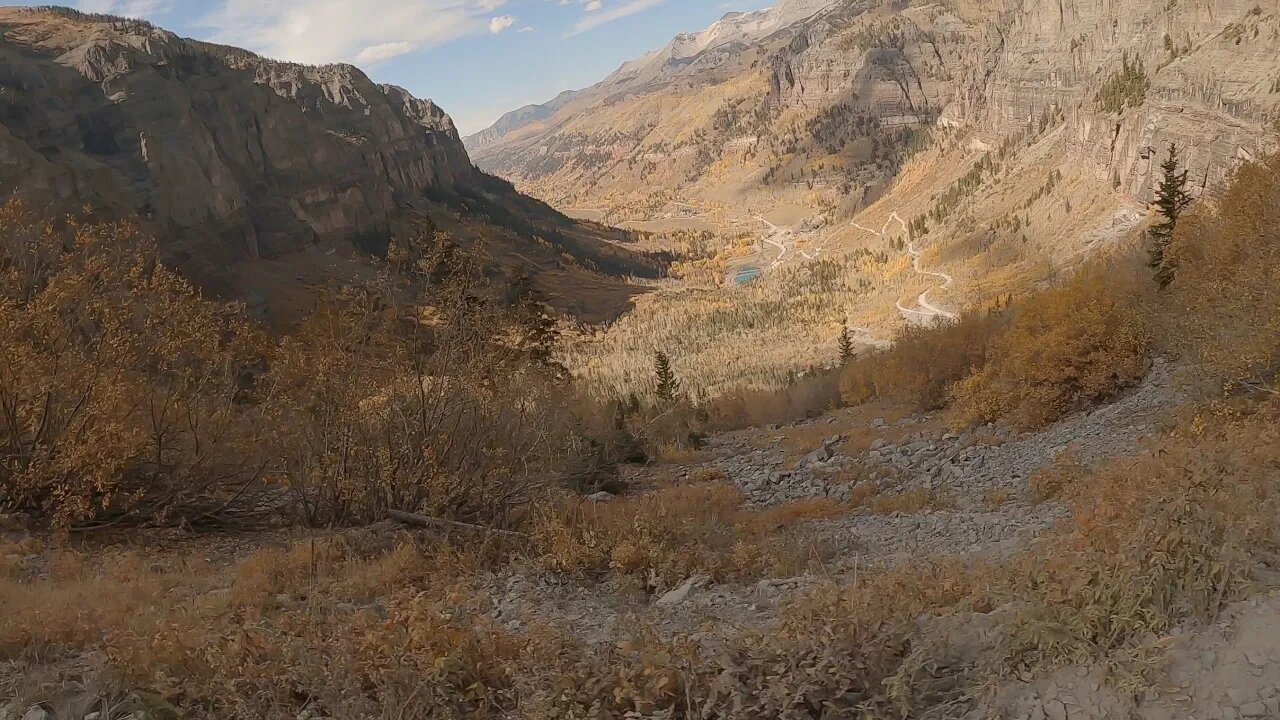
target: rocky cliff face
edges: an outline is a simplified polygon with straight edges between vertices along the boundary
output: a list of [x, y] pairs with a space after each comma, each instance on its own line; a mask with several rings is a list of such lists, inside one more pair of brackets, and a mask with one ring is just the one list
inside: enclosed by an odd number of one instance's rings
[[142, 23], [18, 10], [0, 13], [5, 41], [0, 47], [0, 119], [5, 162], [2, 188], [93, 205], [120, 206], [154, 218], [175, 236], [212, 233], [224, 242], [213, 259], [286, 253], [314, 243], [387, 232], [393, 212], [431, 190], [447, 190], [471, 180], [475, 172], [448, 117], [430, 101], [418, 100], [399, 88], [378, 85], [352, 66], [305, 67], [268, 61], [245, 52], [189, 41]]
[[[705, 47], [687, 37], [662, 52], [688, 46], [678, 63], [663, 60], [664, 75], [649, 73], [645, 84], [610, 93], [608, 82], [528, 131], [512, 133], [476, 154], [478, 164], [558, 202], [604, 205], [644, 193], [645, 178], [656, 172], [688, 198], [722, 204], [727, 196], [759, 204], [826, 192], [825, 206], [855, 213], [892, 181], [921, 138], [906, 130], [943, 129], [996, 149], [1048, 121], [1072, 137], [1058, 161], [1079, 164], [1116, 189], [1140, 200], [1148, 196], [1163, 148], [1173, 141], [1189, 149], [1188, 162], [1200, 186], [1215, 187], [1239, 160], [1258, 153], [1268, 142], [1267, 125], [1280, 114], [1280, 7], [1251, 0], [1135, 0], [1004, 0], [988, 3], [968, 1], [841, 0], [830, 7], [750, 40]], [[648, 55], [632, 65], [647, 68], [662, 59]]]
[[[378, 250], [407, 218], [430, 213], [435, 205], [470, 196], [469, 207], [504, 230], [503, 241], [521, 242], [508, 231], [518, 225], [524, 242], [570, 230], [568, 220], [475, 170], [449, 117], [431, 101], [416, 98], [401, 88], [377, 84], [350, 65], [311, 67], [271, 61], [241, 50], [183, 39], [145, 23], [57, 10], [0, 10], [0, 198], [15, 194], [38, 206], [98, 210], [148, 219], [169, 259], [193, 276], [215, 286], [234, 284], [231, 267], [248, 259], [277, 260], [317, 248]], [[604, 244], [582, 239], [574, 249], [587, 258]], [[535, 247], [525, 249], [558, 262], [555, 252]]]
[[[1280, 117], [1280, 5], [1244, 0], [1141, 1], [1120, 3], [1095, 0], [1023, 0], [998, 15], [997, 33], [987, 39], [978, 68], [991, 67], [990, 73], [971, 73], [957, 89], [956, 117], [988, 133], [1007, 134], [1053, 107], [1063, 110], [1073, 138], [1071, 157], [1089, 164], [1101, 178], [1115, 183], [1118, 190], [1143, 198], [1149, 197], [1165, 146], [1174, 141], [1186, 148], [1186, 160], [1200, 189], [1216, 188], [1239, 162], [1260, 153], [1275, 137], [1269, 125]], [[1116, 83], [1124, 77], [1127, 60], [1134, 89], [1127, 97]]]

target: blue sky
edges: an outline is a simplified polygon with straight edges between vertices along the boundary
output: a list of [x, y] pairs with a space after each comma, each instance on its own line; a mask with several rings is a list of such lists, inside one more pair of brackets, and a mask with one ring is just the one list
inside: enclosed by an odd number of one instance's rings
[[464, 135], [484, 128], [504, 112], [528, 103], [546, 101], [562, 90], [583, 87], [598, 81], [624, 61], [663, 45], [678, 32], [702, 29], [728, 11], [759, 9], [774, 4], [769, 0], [382, 0], [71, 0], [82, 10], [143, 17], [185, 36], [243, 47], [274, 58], [310, 63], [345, 61], [359, 65], [378, 81], [402, 85], [418, 96], [431, 98], [452, 115]]

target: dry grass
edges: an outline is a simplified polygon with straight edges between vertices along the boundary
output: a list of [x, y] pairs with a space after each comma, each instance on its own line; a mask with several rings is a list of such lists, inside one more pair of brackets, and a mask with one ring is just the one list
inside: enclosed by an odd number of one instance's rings
[[993, 510], [998, 509], [1003, 506], [1016, 499], [1015, 493], [1007, 488], [1000, 487], [991, 490], [985, 495], [984, 500], [987, 507]]
[[[729, 652], [729, 671], [681, 645], [651, 645], [607, 655], [608, 673], [589, 672], [563, 707], [581, 710], [602, 696], [615, 712], [693, 706], [708, 714], [735, 717], [771, 717], [837, 710], [890, 718], [918, 717], [953, 702], [962, 707], [995, 682], [1080, 662], [1102, 662], [1123, 687], [1157, 661], [1164, 634], [1181, 622], [1210, 619], [1243, 589], [1250, 563], [1271, 558], [1278, 548], [1274, 514], [1280, 495], [1277, 417], [1272, 408], [1264, 424], [1243, 422], [1197, 438], [1183, 438], [1158, 452], [1107, 468], [1068, 494], [1076, 506], [1075, 523], [1045, 540], [1042, 546], [1005, 566], [953, 563], [864, 574], [856, 586], [823, 588], [789, 608], [782, 630], [767, 636], [744, 635]], [[981, 643], [958, 649], [955, 634], [970, 628], [988, 628]], [[655, 686], [637, 680], [673, 672], [669, 683]]]
[[954, 503], [951, 499], [932, 491], [918, 488], [903, 493], [891, 494], [878, 494], [870, 501], [870, 507], [874, 513], [885, 515], [898, 513], [905, 514], [915, 514], [928, 511], [945, 510], [954, 507]]
[[1056, 500], [1084, 481], [1089, 475], [1089, 469], [1078, 461], [1069, 450], [1060, 455], [1049, 465], [1036, 472], [1029, 481], [1032, 498], [1038, 502]]
[[70, 550], [50, 555], [48, 572], [37, 581], [0, 583], [0, 599], [10, 611], [0, 617], [0, 654], [30, 669], [92, 651], [102, 689], [123, 695], [128, 688], [143, 687], [185, 712], [218, 717], [291, 717], [306, 706], [335, 717], [425, 717], [493, 717], [512, 704], [513, 669], [532, 640], [512, 637], [489, 625], [481, 613], [485, 603], [461, 579], [465, 571], [474, 572], [486, 553], [459, 554], [435, 543], [427, 555], [408, 538], [381, 538], [367, 547], [343, 538], [301, 542], [288, 548], [262, 550], [230, 566], [215, 566], [196, 555], [160, 567], [136, 552], [114, 551], [87, 556]]
[[559, 572], [598, 577], [609, 574], [638, 577], [654, 589], [670, 588], [693, 574], [704, 573], [718, 580], [749, 579], [763, 576], [784, 577], [802, 573], [815, 559], [822, 560], [825, 552], [799, 526], [803, 521], [835, 517], [848, 510], [831, 499], [806, 500], [762, 509], [744, 509], [742, 493], [731, 485], [714, 482], [672, 487], [634, 498], [622, 498], [606, 503], [575, 504], [542, 510], [534, 522], [533, 539], [543, 567]]
[[[215, 717], [274, 717], [309, 707], [332, 717], [613, 717], [690, 706], [719, 717], [774, 717], [834, 708], [892, 718], [916, 717], [943, 702], [961, 702], [1000, 678], [1085, 661], [1103, 661], [1117, 678], [1134, 677], [1155, 658], [1161, 635], [1182, 622], [1208, 619], [1243, 588], [1250, 569], [1280, 549], [1274, 519], [1280, 506], [1280, 408], [1265, 405], [1191, 420], [1181, 433], [1147, 456], [1107, 467], [1058, 493], [1075, 507], [1075, 519], [1027, 555], [1004, 566], [952, 563], [862, 573], [855, 586], [824, 586], [788, 608], [777, 632], [726, 637], [726, 655], [704, 656], [696, 644], [650, 638], [612, 648], [585, 648], [545, 630], [519, 636], [493, 627], [470, 579], [517, 548], [451, 550], [434, 538], [422, 545], [409, 536], [354, 534], [262, 550], [226, 567], [193, 554], [156, 562], [133, 552], [46, 551], [47, 571], [40, 578], [0, 579], [0, 602], [13, 611], [0, 616], [0, 653], [35, 674], [37, 667], [96, 649], [104, 683], [118, 693], [144, 687], [175, 706]], [[844, 512], [825, 500], [747, 511], [733, 488], [708, 483], [600, 505], [554, 510], [536, 520], [532, 555], [547, 566], [592, 576], [653, 577], [659, 590], [701, 571], [724, 579], [790, 575], [804, 562], [803, 522]], [[957, 661], [951, 635], [974, 624], [990, 630]], [[911, 509], [927, 506], [927, 495], [915, 494]]]

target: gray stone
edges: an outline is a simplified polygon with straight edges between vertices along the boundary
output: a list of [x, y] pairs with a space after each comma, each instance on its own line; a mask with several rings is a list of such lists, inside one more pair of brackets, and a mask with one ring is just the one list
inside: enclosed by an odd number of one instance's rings
[[824, 444], [823, 446], [807, 455], [804, 460], [804, 464], [810, 464], [823, 463], [832, 459], [835, 454], [834, 449], [829, 446]]
[[1263, 703], [1259, 701], [1254, 701], [1245, 704], [1240, 707], [1240, 711], [1245, 718], [1260, 717], [1264, 717], [1268, 715], [1268, 711]]
[[1046, 703], [1044, 708], [1046, 715], [1049, 720], [1066, 720], [1067, 716], [1067, 711], [1065, 705], [1059, 700], [1054, 699]]
[[614, 495], [606, 491], [600, 491], [587, 497], [587, 500], [594, 502], [608, 502], [616, 498]]
[[21, 720], [54, 720], [52, 715], [42, 707], [37, 705], [29, 708], [23, 716]]
[[694, 575], [685, 580], [681, 585], [665, 594], [655, 602], [656, 606], [669, 607], [677, 605], [685, 601], [694, 589], [703, 586], [711, 579], [705, 575]]

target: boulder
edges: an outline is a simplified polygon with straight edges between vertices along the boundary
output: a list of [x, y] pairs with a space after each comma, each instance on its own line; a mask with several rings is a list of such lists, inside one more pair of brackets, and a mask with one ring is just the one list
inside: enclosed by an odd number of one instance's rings
[[678, 605], [686, 600], [694, 589], [701, 588], [710, 582], [710, 576], [700, 574], [691, 576], [684, 581], [681, 585], [667, 592], [655, 602], [656, 605], [664, 607], [672, 607]]

